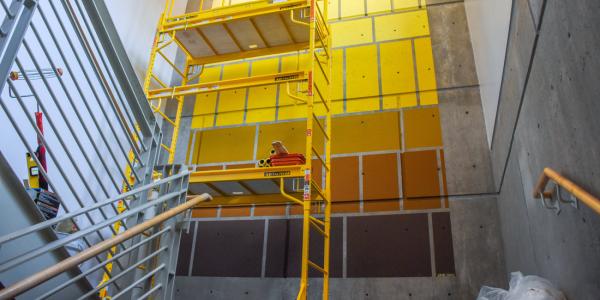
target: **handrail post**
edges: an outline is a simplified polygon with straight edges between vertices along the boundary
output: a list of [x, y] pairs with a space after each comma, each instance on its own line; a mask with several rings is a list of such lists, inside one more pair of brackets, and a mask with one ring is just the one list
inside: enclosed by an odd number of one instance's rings
[[600, 214], [600, 199], [592, 195], [581, 187], [552, 169], [550, 168], [545, 168], [539, 178], [533, 192], [533, 197], [536, 198], [551, 197], [552, 193], [543, 191], [550, 180], [554, 181], [559, 186], [563, 188], [573, 195], [575, 198], [580, 200], [597, 213]]

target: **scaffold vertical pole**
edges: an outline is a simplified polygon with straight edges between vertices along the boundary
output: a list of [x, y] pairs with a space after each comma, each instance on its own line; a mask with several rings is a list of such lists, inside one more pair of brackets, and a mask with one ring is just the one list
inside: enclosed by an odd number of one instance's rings
[[324, 9], [323, 20], [328, 34], [326, 40], [326, 47], [329, 54], [327, 62], [327, 76], [329, 79], [327, 86], [325, 103], [327, 103], [326, 116], [326, 122], [325, 155], [326, 166], [322, 169], [326, 171], [324, 192], [325, 196], [324, 202], [325, 206], [324, 219], [325, 226], [324, 227], [325, 234], [324, 239], [324, 268], [328, 273], [324, 273], [323, 284], [323, 292], [322, 296], [323, 300], [327, 300], [329, 293], [329, 275], [330, 259], [331, 205], [331, 153], [332, 131], [332, 94], [332, 73], [333, 63], [332, 65], [333, 54], [331, 46], [331, 33], [328, 21], [328, 4], [329, 0], [324, 0], [323, 3]]
[[[173, 128], [173, 133], [171, 139], [171, 144], [169, 148], [169, 153], [168, 164], [173, 164], [175, 158], [176, 148], [178, 139], [181, 120], [185, 98], [185, 96], [177, 96], [176, 98], [177, 102], [177, 106], [175, 118]], [[186, 85], [188, 81], [189, 71], [189, 60], [186, 60], [184, 71], [184, 75], [182, 81], [182, 85]]]
[[302, 248], [301, 277], [300, 290], [297, 299], [302, 300], [307, 298], [308, 290], [309, 252], [310, 238], [310, 233], [311, 195], [312, 170], [313, 128], [314, 96], [314, 76], [315, 42], [315, 32], [316, 28], [315, 19], [315, 10], [316, 0], [310, 0], [309, 46], [308, 75], [306, 113], [307, 111], [306, 123], [306, 159], [304, 185], [303, 206]]

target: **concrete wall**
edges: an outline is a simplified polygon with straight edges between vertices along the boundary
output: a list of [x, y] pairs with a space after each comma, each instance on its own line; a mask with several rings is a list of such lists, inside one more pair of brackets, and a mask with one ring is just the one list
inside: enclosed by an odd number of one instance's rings
[[600, 195], [598, 182], [600, 165], [600, 120], [597, 116], [600, 112], [600, 88], [597, 83], [600, 72], [600, 59], [593, 55], [600, 46], [600, 35], [596, 30], [600, 25], [600, 4], [594, 0], [571, 1], [516, 0], [513, 14], [506, 68], [492, 150], [492, 157], [496, 183], [501, 190], [498, 200], [507, 271], [521, 271], [546, 277], [560, 287], [569, 299], [596, 299], [600, 292], [600, 217], [581, 203], [579, 209], [563, 204], [561, 214], [544, 209], [539, 200], [532, 197], [533, 186], [544, 167], [551, 167], [596, 195]]
[[[497, 205], [491, 167], [490, 153], [485, 130], [477, 77], [464, 6], [461, 1], [431, 1], [427, 3], [439, 98], [439, 108], [448, 179], [448, 194], [463, 196], [450, 197], [450, 213], [456, 275], [428, 277], [380, 278], [335, 278], [331, 280], [331, 299], [475, 299], [481, 285], [507, 287]], [[175, 299], [292, 299], [298, 291], [299, 278], [260, 278], [177, 276]], [[309, 289], [310, 299], [317, 298], [321, 282], [315, 280]]]
[[[159, 19], [165, 7], [165, 0], [147, 0], [142, 2], [134, 0], [105, 0], [125, 48], [138, 77], [142, 83], [144, 79], [148, 65], [151, 49]], [[159, 59], [155, 72], [165, 81], [171, 78], [172, 68]], [[173, 14], [179, 14], [184, 13], [187, 4], [187, 0], [176, 0]], [[165, 52], [169, 58], [174, 59], [175, 55], [174, 47], [166, 47]]]
[[[29, 196], [20, 184], [20, 179], [16, 177], [4, 156], [0, 153], [0, 192], [3, 196], [3, 205], [0, 211], [0, 218], [3, 222], [0, 228], [0, 237], [43, 221], [43, 218], [32, 201], [28, 201]], [[62, 247], [35, 257], [0, 273], [0, 283], [4, 286], [9, 286], [23, 279], [49, 267], [68, 257], [67, 251]], [[52, 229], [47, 228], [1, 244], [0, 260], [4, 265], [13, 259], [17, 259], [25, 250], [29, 251], [45, 245], [57, 239], [56, 233]], [[32, 299], [40, 296], [55, 286], [59, 285], [80, 274], [78, 270], [72, 269], [24, 293], [20, 298], [25, 299]], [[54, 295], [54, 299], [61, 299], [73, 298], [92, 288], [87, 282], [78, 280], [77, 284], [70, 285]], [[14, 199], [17, 201], [10, 201], [6, 199]]]
[[[507, 283], [504, 277], [503, 254], [501, 250], [500, 226], [494, 197], [483, 196], [479, 197], [451, 197], [450, 216], [453, 247], [455, 251], [456, 275], [440, 275], [432, 277], [360, 278], [331, 278], [330, 283], [330, 299], [439, 299], [475, 299], [480, 287], [484, 285], [506, 287]], [[299, 278], [239, 277], [220, 277], [178, 276], [175, 281], [175, 299], [294, 299], [299, 287]], [[318, 279], [310, 279], [308, 299], [319, 299], [322, 281]]]
[[509, 29], [512, 0], [497, 0], [493, 1], [485, 0], [465, 0], [464, 3], [468, 21], [477, 72], [479, 78], [482, 102], [485, 119], [486, 131], [489, 143], [491, 144], [493, 128], [494, 128], [505, 58], [507, 39]]

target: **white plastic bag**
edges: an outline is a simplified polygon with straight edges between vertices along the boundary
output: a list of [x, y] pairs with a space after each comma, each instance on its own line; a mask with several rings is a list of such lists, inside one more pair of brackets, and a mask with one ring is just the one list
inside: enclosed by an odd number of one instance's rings
[[520, 272], [512, 272], [508, 291], [502, 289], [484, 286], [481, 289], [477, 300], [566, 300], [566, 297], [546, 279], [536, 276], [525, 276]]

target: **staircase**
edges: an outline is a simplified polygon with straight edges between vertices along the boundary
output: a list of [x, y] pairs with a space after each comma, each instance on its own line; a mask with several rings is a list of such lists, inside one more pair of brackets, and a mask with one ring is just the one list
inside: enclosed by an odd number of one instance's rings
[[[195, 204], [212, 199], [206, 194], [186, 199], [190, 172], [178, 165], [159, 165], [162, 133], [126, 54], [104, 1], [73, 1], [1, 0], [0, 17], [3, 21], [0, 30], [0, 85], [3, 128], [13, 144], [0, 148], [0, 190], [4, 193], [0, 235], [0, 299], [21, 298], [25, 299], [141, 298], [171, 299], [180, 236], [183, 231], [189, 229], [184, 217]], [[58, 210], [58, 216], [43, 214], [31, 197], [41, 191], [20, 182], [21, 159], [28, 153], [29, 177], [47, 181], [47, 189], [57, 204], [48, 211]], [[34, 121], [33, 110], [42, 119]]]

